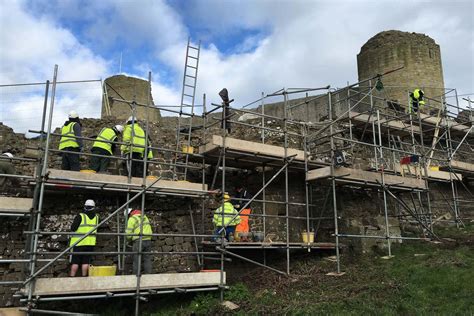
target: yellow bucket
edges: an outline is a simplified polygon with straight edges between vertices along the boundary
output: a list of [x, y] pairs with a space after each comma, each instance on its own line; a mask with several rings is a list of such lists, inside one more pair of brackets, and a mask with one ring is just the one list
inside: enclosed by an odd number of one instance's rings
[[[314, 243], [314, 232], [302, 232], [301, 234], [303, 242], [304, 243]], [[309, 238], [309, 242], [308, 240]]]
[[79, 171], [82, 173], [86, 173], [95, 174], [96, 172], [95, 170], [85, 169]]
[[193, 154], [194, 152], [194, 148], [191, 146], [184, 145], [183, 147], [182, 145], [182, 152], [184, 153]]
[[89, 268], [89, 276], [114, 276], [116, 273], [116, 269], [117, 267], [115, 265], [111, 266], [95, 266], [91, 265]]
[[439, 171], [439, 166], [430, 166], [430, 170], [435, 171]]

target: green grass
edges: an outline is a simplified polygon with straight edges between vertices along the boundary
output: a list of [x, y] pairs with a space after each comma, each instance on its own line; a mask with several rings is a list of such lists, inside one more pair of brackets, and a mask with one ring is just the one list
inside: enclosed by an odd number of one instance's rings
[[288, 278], [277, 275], [270, 271], [249, 267], [252, 272], [225, 292], [225, 300], [229, 300], [239, 305], [239, 310], [232, 312], [226, 311], [219, 303], [219, 292], [187, 295], [156, 296], [157, 304], [147, 307], [148, 315], [214, 315], [218, 314], [249, 315], [275, 314], [300, 315], [474, 315], [474, 228], [471, 224], [466, 230], [448, 229], [437, 232], [442, 236], [456, 239], [456, 242], [437, 244], [422, 242], [405, 242], [401, 245], [393, 245], [394, 258], [385, 260], [376, 255], [352, 256], [346, 253], [343, 257], [342, 267], [346, 274], [340, 277], [325, 276], [327, 272], [334, 271], [335, 263], [310, 255], [293, 262], [292, 276]]

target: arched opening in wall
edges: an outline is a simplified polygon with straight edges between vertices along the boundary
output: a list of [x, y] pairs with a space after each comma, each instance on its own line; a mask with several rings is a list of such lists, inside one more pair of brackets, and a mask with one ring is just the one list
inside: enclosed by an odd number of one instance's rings
[[434, 53], [433, 49], [429, 49], [429, 56], [431, 59], [434, 58]]

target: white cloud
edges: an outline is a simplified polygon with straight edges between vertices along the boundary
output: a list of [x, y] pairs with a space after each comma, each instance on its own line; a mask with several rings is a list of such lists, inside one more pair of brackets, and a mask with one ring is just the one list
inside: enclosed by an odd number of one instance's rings
[[[472, 5], [470, 1], [438, 2], [340, 1], [336, 2], [322, 1], [187, 1], [182, 3], [182, 11], [177, 11], [165, 1], [144, 0], [138, 3], [134, 1], [86, 1], [86, 5], [78, 6], [78, 1], [62, 1], [32, 2], [34, 8], [27, 14], [19, 2], [3, 1], [1, 38], [2, 42], [0, 82], [42, 81], [51, 77], [52, 64], [60, 64], [60, 79], [84, 79], [106, 77], [112, 65], [101, 57], [105, 48], [110, 50], [114, 43], [131, 50], [152, 50], [149, 60], [127, 60], [138, 76], [145, 77], [149, 69], [153, 71], [153, 93], [156, 104], [179, 104], [187, 36], [191, 32], [196, 37], [203, 39], [199, 70], [196, 103], [201, 103], [202, 94], [206, 92], [208, 102], [219, 103], [218, 90], [227, 86], [236, 106], [258, 99], [262, 91], [269, 93], [283, 87], [343, 86], [348, 81], [353, 82], [357, 80], [356, 56], [365, 42], [379, 31], [395, 29], [425, 33], [436, 40], [441, 47], [446, 87], [458, 87], [460, 93], [473, 92], [474, 52]], [[81, 26], [89, 42], [81, 43], [73, 33], [62, 26], [61, 21], [64, 17]], [[230, 54], [225, 54], [229, 48], [218, 47], [224, 41], [236, 49]], [[83, 113], [91, 113], [98, 108], [91, 104]], [[74, 105], [74, 101], [64, 100], [65, 107]]]

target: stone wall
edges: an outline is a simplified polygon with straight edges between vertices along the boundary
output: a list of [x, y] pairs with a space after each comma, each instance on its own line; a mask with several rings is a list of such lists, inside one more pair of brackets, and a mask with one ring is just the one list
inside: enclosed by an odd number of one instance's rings
[[[383, 79], [385, 90], [377, 94], [383, 98], [387, 96], [398, 103], [406, 105], [408, 101], [408, 92], [416, 88], [421, 88], [424, 90], [426, 97], [440, 100], [440, 96], [444, 94], [444, 83], [440, 47], [435, 41], [428, 36], [424, 34], [396, 31], [392, 30], [378, 33], [363, 45], [360, 52], [357, 56], [359, 82], [360, 81], [371, 78], [378, 74], [404, 66], [403, 69], [387, 75]], [[439, 106], [439, 103], [430, 102], [433, 106]], [[376, 82], [372, 82], [372, 87], [375, 83]]]
[[[131, 101], [135, 101], [141, 104], [147, 104], [154, 105], [152, 96], [149, 89], [148, 81], [142, 79], [121, 75], [117, 75], [105, 79], [104, 84], [107, 93], [107, 97], [104, 95], [102, 102], [102, 112], [101, 117], [104, 118], [109, 115], [107, 107], [110, 107], [110, 115], [123, 122], [130, 116], [133, 114], [129, 103], [121, 102], [112, 99], [117, 99]], [[158, 122], [161, 116], [159, 109], [150, 109], [147, 114], [147, 108], [142, 106], [136, 106], [136, 117], [140, 120], [145, 120], [148, 114], [150, 122]]]

